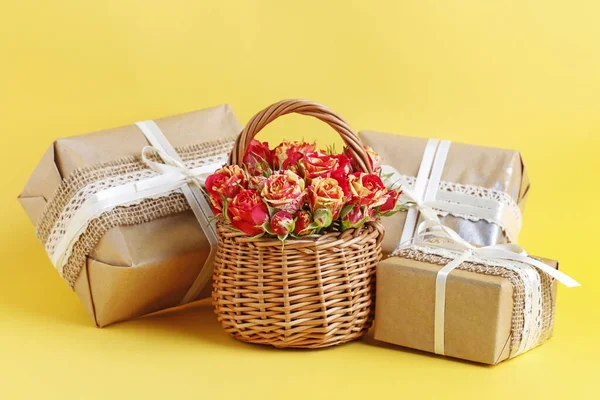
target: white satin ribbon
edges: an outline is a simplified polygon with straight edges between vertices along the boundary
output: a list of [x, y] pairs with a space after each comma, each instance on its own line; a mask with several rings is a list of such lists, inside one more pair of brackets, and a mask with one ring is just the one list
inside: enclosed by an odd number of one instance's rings
[[[404, 177], [391, 167], [386, 165], [382, 166], [382, 172], [385, 174], [393, 174], [389, 180], [395, 183], [400, 183], [405, 194], [416, 206], [408, 209], [402, 234], [400, 239], [400, 243], [404, 243], [412, 238], [414, 235], [419, 216], [419, 212], [424, 213], [431, 214], [432, 209], [426, 207], [424, 200], [425, 194], [428, 188], [427, 184], [434, 161], [439, 141], [435, 139], [429, 139], [426, 145], [416, 179], [413, 190], [407, 190], [409, 186]], [[437, 219], [437, 214], [434, 218]]]
[[[210, 245], [210, 251], [198, 276], [182, 299], [180, 304], [185, 304], [196, 299], [212, 275], [212, 268], [218, 242], [216, 231], [216, 223], [214, 219], [212, 209], [202, 191], [202, 178], [193, 171], [187, 169], [182, 160], [155, 122], [151, 120], [136, 123], [166, 164], [155, 163], [147, 158], [146, 153], [149, 149], [145, 147], [142, 152], [142, 159], [153, 169], [164, 174], [165, 179], [183, 179], [185, 183], [181, 189], [201, 227]], [[211, 169], [202, 171], [209, 174], [219, 168]], [[138, 190], [141, 184], [143, 189], [143, 183], [138, 183]], [[172, 177], [166, 178], [172, 173]]]
[[[509, 261], [511, 265], [510, 269], [518, 271], [523, 269], [526, 273], [524, 282], [527, 289], [531, 289], [531, 282], [535, 282], [537, 277], [530, 274], [540, 274], [533, 267], [555, 279], [568, 287], [581, 286], [578, 282], [564, 273], [553, 268], [544, 263], [529, 256], [523, 248], [515, 244], [503, 244], [481, 247], [476, 247], [467, 242], [451, 229], [442, 225], [438, 221], [426, 220], [420, 224], [418, 232], [413, 241], [414, 244], [443, 249], [449, 254], [453, 255], [454, 259], [439, 271], [436, 277], [434, 329], [434, 350], [436, 354], [444, 354], [445, 309], [446, 297], [446, 284], [448, 276], [452, 271], [466, 261], [473, 258], [484, 260]], [[538, 302], [536, 296], [540, 296], [539, 279], [538, 280], [538, 288], [528, 297], [532, 297], [528, 318], [525, 322], [526, 333], [516, 354], [526, 351], [536, 345], [540, 334], [533, 331], [530, 319], [540, 315], [541, 311], [537, 307]], [[432, 238], [440, 238], [445, 241], [433, 242], [426, 240]], [[410, 243], [401, 246], [398, 250], [409, 247]]]
[[403, 192], [398, 202], [412, 202], [413, 206], [407, 211], [404, 228], [399, 242], [399, 246], [414, 237], [420, 214], [421, 218], [437, 221], [440, 214], [466, 215], [492, 222], [501, 227], [506, 233], [511, 242], [516, 242], [521, 229], [521, 222], [516, 218], [511, 210], [502, 202], [461, 193], [439, 190], [442, 175], [451, 143], [450, 141], [429, 139], [425, 148], [419, 170], [412, 188], [405, 176], [389, 165], [382, 165], [382, 172], [386, 177], [386, 183], [391, 184], [401, 185]]
[[[100, 191], [86, 199], [68, 223], [64, 234], [57, 244], [51, 257], [52, 263], [61, 273], [71, 254], [73, 246], [84, 232], [91, 221], [107, 211], [119, 206], [125, 206], [136, 203], [144, 199], [160, 197], [170, 192], [181, 190], [200, 224], [211, 247], [209, 255], [197, 278], [182, 300], [181, 305], [194, 300], [210, 278], [212, 273], [212, 263], [217, 243], [217, 237], [215, 232], [214, 221], [210, 219], [212, 215], [212, 210], [200, 188], [204, 183], [207, 176], [223, 166], [219, 164], [211, 164], [196, 168], [188, 169], [174, 149], [170, 145], [156, 124], [152, 121], [144, 121], [137, 123], [150, 142], [156, 147], [147, 146], [142, 151], [142, 159], [149, 167], [160, 174], [150, 178], [114, 187]], [[163, 160], [165, 164], [149, 160], [148, 153], [152, 150], [156, 151]]]

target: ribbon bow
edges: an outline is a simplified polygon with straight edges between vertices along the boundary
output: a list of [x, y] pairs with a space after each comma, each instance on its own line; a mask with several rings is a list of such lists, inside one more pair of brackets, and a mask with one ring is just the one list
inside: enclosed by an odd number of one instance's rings
[[415, 207], [425, 219], [441, 223], [436, 211], [432, 208], [433, 202], [425, 201], [409, 184], [405, 177], [398, 172], [395, 168], [387, 165], [382, 165], [382, 174], [390, 176], [386, 180], [386, 182], [391, 182], [393, 186], [399, 185], [402, 191], [401, 198], [408, 200], [407, 207]]
[[[166, 183], [176, 186], [182, 183], [194, 183], [198, 188], [202, 188], [208, 176], [216, 171], [221, 165], [211, 164], [191, 169], [187, 167], [183, 162], [171, 156], [164, 151], [152, 146], [145, 146], [142, 150], [141, 156], [143, 161], [151, 169], [161, 174], [151, 180], [140, 181], [135, 184], [136, 191], [143, 191], [149, 188]], [[159, 155], [163, 162], [152, 161], [149, 156], [152, 151]]]
[[[415, 243], [437, 248], [442, 248], [455, 254], [456, 258], [445, 267], [449, 272], [471, 257], [475, 257], [486, 260], [493, 260], [510, 261], [530, 265], [537, 268], [568, 287], [572, 287], [581, 286], [578, 282], [564, 273], [555, 269], [540, 261], [529, 256], [523, 248], [514, 243], [504, 244], [498, 244], [489, 246], [479, 247], [474, 246], [463, 239], [458, 233], [436, 221], [432, 220], [428, 220], [422, 222], [419, 226], [418, 233], [415, 237]], [[445, 241], [428, 241], [429, 238], [440, 238]]]
[[[500, 244], [482, 247], [476, 247], [464, 240], [458, 233], [443, 225], [437, 220], [426, 220], [419, 225], [417, 234], [412, 241], [414, 245], [421, 245], [429, 247], [443, 249], [454, 257], [448, 264], [438, 271], [436, 277], [434, 323], [434, 353], [445, 355], [444, 344], [446, 296], [446, 284], [449, 273], [466, 261], [472, 258], [477, 258], [483, 260], [510, 261], [514, 263], [514, 268], [522, 269], [525, 275], [536, 274], [532, 267], [537, 267], [541, 272], [550, 276], [568, 287], [581, 286], [577, 281], [562, 272], [557, 270], [538, 260], [529, 256], [523, 248], [515, 244]], [[535, 344], [530, 338], [523, 341], [518, 353], [525, 351]], [[393, 254], [412, 245], [408, 244], [401, 244]], [[433, 238], [442, 240], [435, 241], [427, 240]]]

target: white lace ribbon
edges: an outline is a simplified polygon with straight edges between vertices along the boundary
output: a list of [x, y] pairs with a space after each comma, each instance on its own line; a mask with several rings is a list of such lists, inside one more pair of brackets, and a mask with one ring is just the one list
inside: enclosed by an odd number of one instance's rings
[[[535, 319], [541, 317], [540, 303], [541, 299], [541, 289], [538, 272], [533, 267], [557, 280], [568, 287], [581, 286], [574, 279], [542, 262], [531, 257], [519, 246], [515, 244], [503, 244], [481, 247], [476, 247], [462, 239], [458, 233], [434, 220], [426, 220], [419, 225], [418, 232], [410, 243], [402, 244], [395, 252], [417, 245], [425, 248], [442, 249], [444, 258], [452, 258], [451, 262], [441, 269], [436, 276], [434, 330], [434, 350], [436, 354], [445, 354], [444, 343], [446, 291], [447, 276], [462, 263], [471, 259], [476, 260], [506, 262], [503, 267], [519, 272], [524, 281], [526, 293], [525, 319], [523, 335], [520, 347], [511, 356], [522, 353], [537, 345], [540, 333], [538, 328], [539, 324]], [[444, 241], [427, 241], [432, 238], [440, 238]]]
[[[522, 223], [519, 209], [516, 205], [512, 207], [499, 200], [454, 191], [440, 190], [442, 183], [441, 179], [451, 142], [443, 140], [429, 139], [425, 148], [418, 173], [414, 180], [414, 184], [410, 183], [408, 177], [400, 173], [390, 165], [382, 165], [382, 171], [386, 178], [386, 184], [402, 185], [403, 195], [399, 198], [400, 202], [410, 201], [414, 204], [407, 212], [404, 228], [399, 243], [404, 243], [414, 236], [419, 219], [419, 213], [425, 219], [437, 220], [439, 215], [451, 214], [457, 216], [465, 216], [470, 219], [477, 220], [482, 219], [500, 226], [506, 233], [511, 242], [517, 242]], [[490, 191], [490, 189], [476, 187], [478, 192]]]
[[[66, 225], [65, 232], [57, 243], [51, 256], [51, 260], [57, 270], [61, 273], [71, 254], [73, 246], [85, 231], [92, 220], [99, 217], [103, 213], [116, 207], [139, 203], [141, 200], [160, 197], [168, 193], [179, 190], [183, 193], [200, 225], [211, 247], [209, 255], [196, 279], [182, 300], [181, 305], [187, 303], [195, 299], [211, 277], [213, 261], [217, 243], [217, 239], [214, 221], [210, 218], [213, 214], [210, 206], [203, 193], [201, 188], [207, 176], [213, 173], [223, 165], [212, 164], [190, 169], [186, 167], [181, 159], [154, 121], [143, 121], [136, 124], [142, 131], [153, 147], [147, 146], [142, 149], [142, 160], [153, 170], [161, 174], [156, 176], [99, 191], [85, 200]], [[154, 162], [148, 158], [148, 153], [152, 150], [156, 151], [165, 163]]]

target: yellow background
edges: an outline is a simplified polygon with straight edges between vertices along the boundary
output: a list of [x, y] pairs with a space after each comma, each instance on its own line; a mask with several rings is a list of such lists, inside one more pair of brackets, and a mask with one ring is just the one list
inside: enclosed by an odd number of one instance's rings
[[[0, 12], [0, 166], [2, 171], [0, 297], [0, 399], [166, 398], [328, 398], [594, 398], [598, 398], [599, 318], [598, 218], [600, 127], [600, 6], [597, 1], [243, 1], [3, 0]], [[581, 289], [560, 290], [555, 337], [541, 348], [492, 368], [396, 348], [377, 347], [371, 342], [359, 342], [318, 352], [279, 351], [237, 343], [222, 333], [208, 304], [200, 304], [103, 329], [94, 328], [78, 301], [52, 267], [16, 197], [42, 154], [53, 139], [230, 102], [242, 122], [269, 103], [293, 96], [323, 102], [346, 117], [352, 126], [522, 150], [533, 184], [520, 243], [532, 253], [560, 259], [562, 269], [584, 283]], [[263, 138], [319, 138], [324, 145], [335, 136], [319, 122], [291, 116], [269, 128]]]

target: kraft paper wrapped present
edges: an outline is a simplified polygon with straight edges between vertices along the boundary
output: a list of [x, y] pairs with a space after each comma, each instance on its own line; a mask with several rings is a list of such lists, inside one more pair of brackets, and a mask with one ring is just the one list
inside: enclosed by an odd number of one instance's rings
[[97, 326], [103, 326], [174, 306], [210, 295], [211, 257], [213, 253], [209, 222], [203, 225], [198, 221], [207, 219], [206, 203], [196, 186], [204, 176], [225, 163], [236, 136], [243, 128], [228, 105], [216, 107], [89, 134], [56, 140], [46, 152], [18, 199], [36, 228], [37, 236], [44, 245], [55, 267], [76, 293]]
[[417, 241], [398, 250], [390, 257], [379, 263], [377, 270], [377, 297], [374, 336], [376, 340], [452, 357], [488, 364], [495, 364], [523, 353], [546, 341], [552, 335], [556, 302], [557, 280], [571, 287], [579, 284], [558, 270], [558, 261], [528, 257], [515, 245], [498, 245], [485, 248], [476, 248], [448, 236], [443, 240]]
[[[523, 210], [530, 183], [519, 151], [492, 148], [432, 139], [426, 139], [372, 131], [360, 131], [360, 136], [364, 144], [374, 149], [383, 158], [383, 172], [391, 176], [389, 183], [401, 184], [407, 193], [410, 188], [422, 206], [431, 209], [441, 220], [443, 224], [458, 232], [468, 242], [479, 245], [488, 245], [510, 242], [516, 243], [521, 229]], [[385, 254], [389, 254], [400, 244], [411, 238], [419, 221], [417, 207], [397, 214], [383, 220], [386, 233], [382, 246]], [[403, 200], [415, 201], [411, 197]]]

